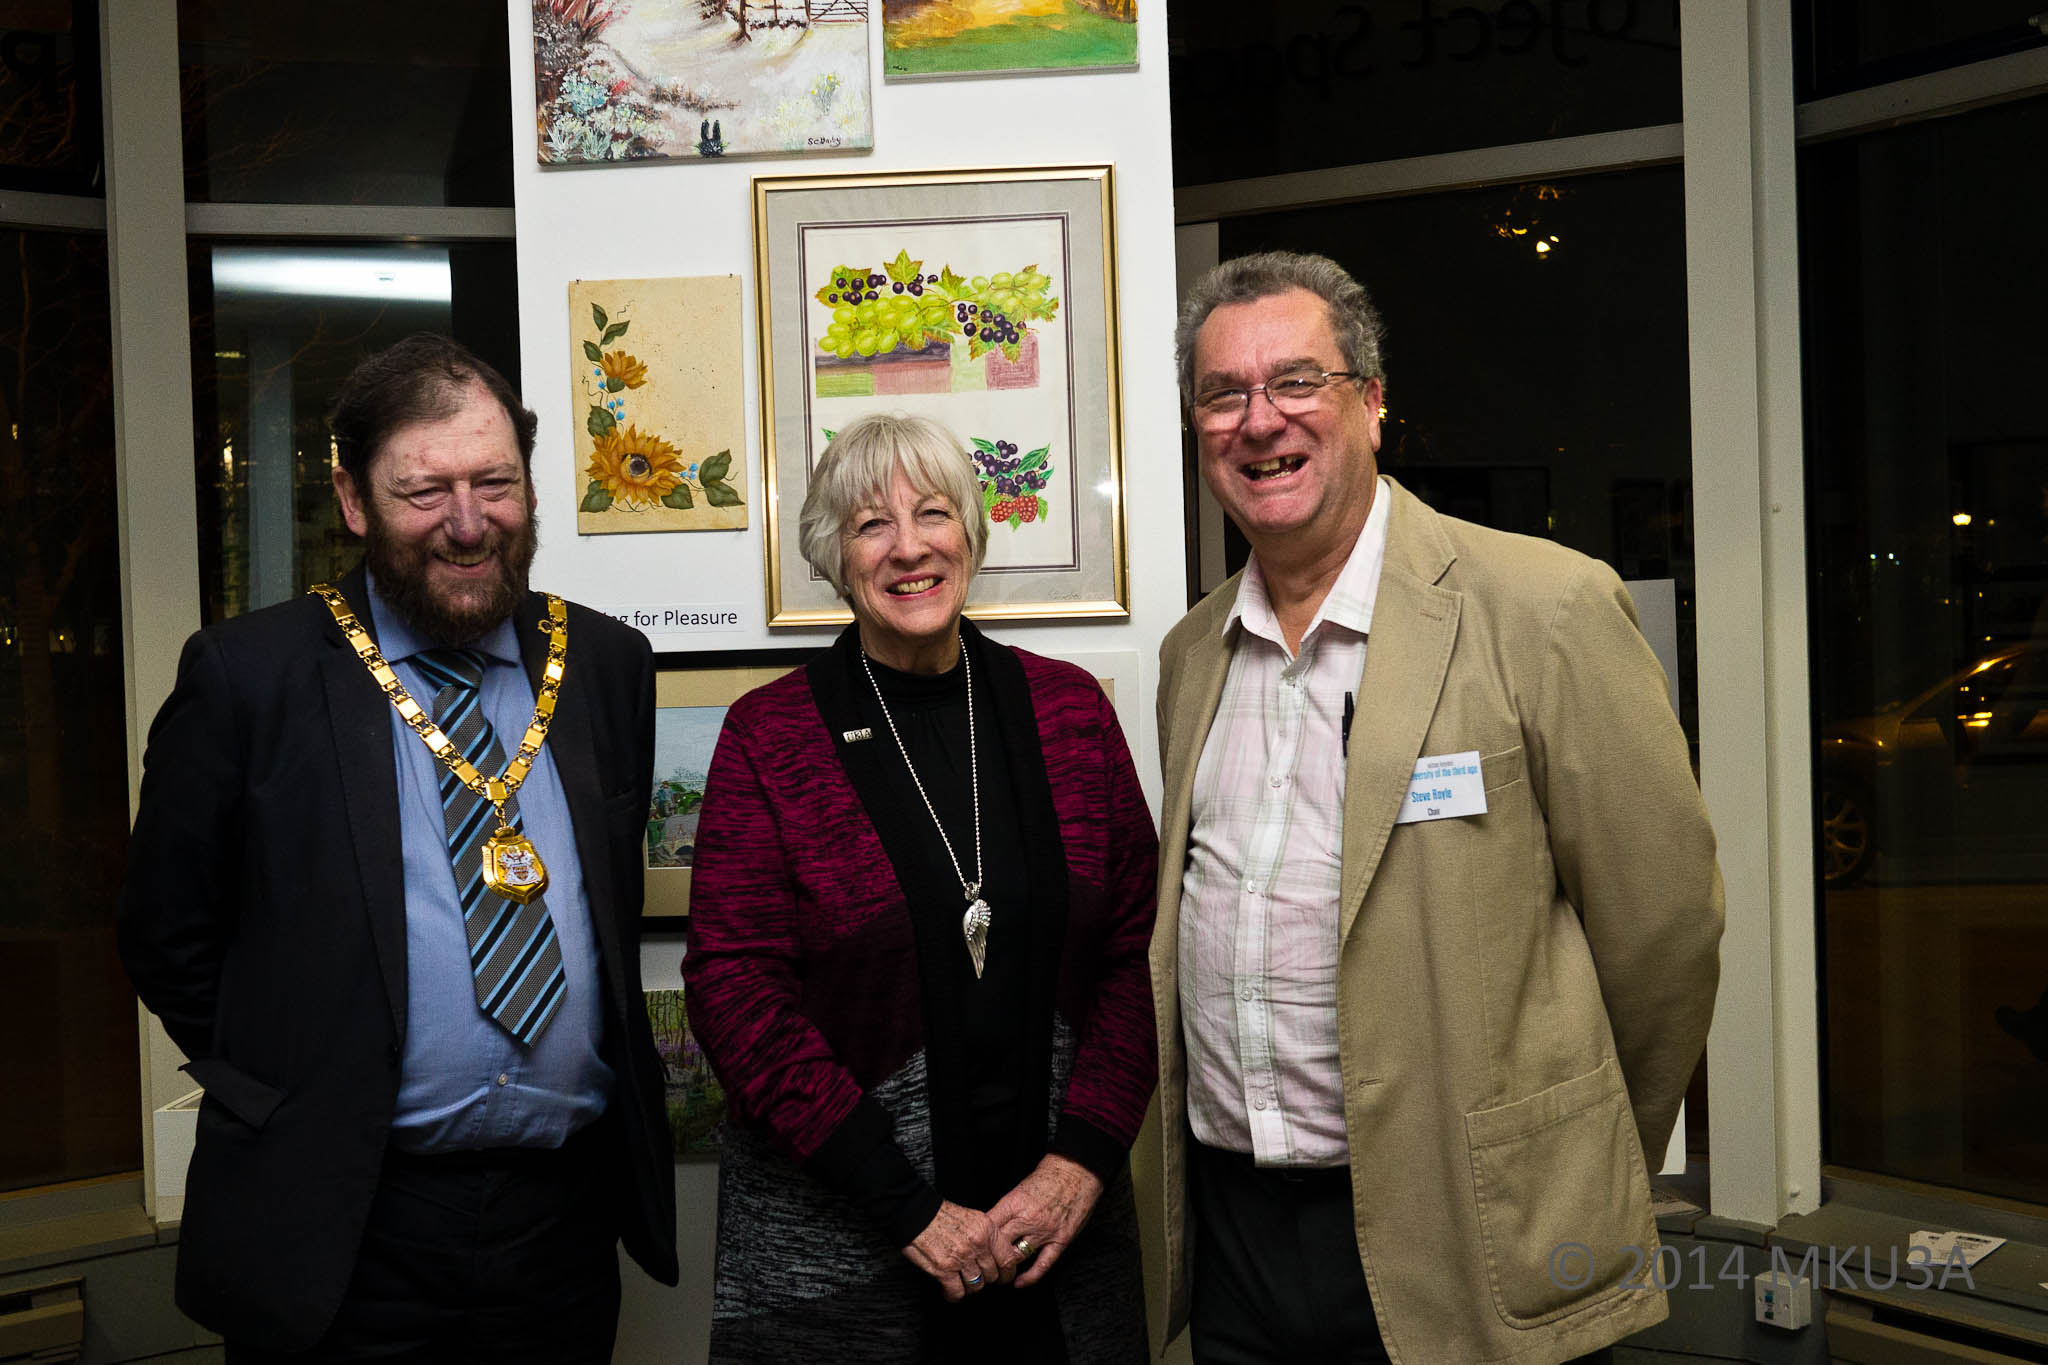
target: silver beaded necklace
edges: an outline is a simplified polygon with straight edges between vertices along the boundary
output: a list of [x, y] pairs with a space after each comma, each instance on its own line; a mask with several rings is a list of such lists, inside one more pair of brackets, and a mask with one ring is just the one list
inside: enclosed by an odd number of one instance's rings
[[923, 803], [932, 819], [969, 904], [961, 920], [961, 931], [978, 980], [982, 977], [986, 958], [988, 930], [993, 913], [981, 894], [981, 826], [978, 783], [978, 763], [973, 711], [971, 664], [964, 649], [964, 639], [960, 641], [962, 664], [965, 674], [970, 752], [970, 778], [975, 846], [975, 880], [968, 881], [898, 731], [864, 649], [860, 658], [887, 724]]

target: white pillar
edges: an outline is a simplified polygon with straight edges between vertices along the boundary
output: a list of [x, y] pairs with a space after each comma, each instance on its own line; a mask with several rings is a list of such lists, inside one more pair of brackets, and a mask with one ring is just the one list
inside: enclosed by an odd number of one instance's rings
[[[123, 653], [126, 682], [131, 810], [140, 785], [146, 727], [171, 689], [182, 640], [200, 624], [191, 377], [176, 7], [100, 0], [100, 21], [119, 537], [123, 576]], [[191, 1088], [176, 1070], [182, 1059], [152, 1016], [140, 1014], [146, 1205], [154, 1217], [176, 1217], [157, 1205], [151, 1113]]]
[[1716, 1214], [1767, 1223], [1815, 1207], [1819, 1193], [1817, 993], [1807, 650], [1792, 65], [1789, 0], [1749, 0], [1748, 5], [1691, 5], [1681, 10], [1686, 240], [1697, 566], [1701, 782], [1720, 840], [1729, 903], [1721, 982], [1709, 1052], [1712, 1205]]

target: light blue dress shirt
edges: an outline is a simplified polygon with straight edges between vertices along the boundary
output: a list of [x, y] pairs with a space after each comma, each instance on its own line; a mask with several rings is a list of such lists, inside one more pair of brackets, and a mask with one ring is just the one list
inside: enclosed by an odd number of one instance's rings
[[[439, 784], [444, 767], [393, 710], [390, 727], [397, 768], [406, 903], [408, 1007], [400, 1086], [391, 1141], [403, 1151], [436, 1152], [506, 1147], [556, 1147], [606, 1110], [615, 1076], [600, 1052], [603, 1031], [597, 953], [568, 805], [549, 748], [545, 745], [516, 796], [524, 830], [548, 867], [547, 907], [555, 926], [566, 977], [565, 1001], [532, 1049], [523, 1048], [476, 1006], [466, 935], [446, 844]], [[506, 750], [514, 748], [531, 719], [536, 698], [520, 658], [514, 623], [509, 619], [472, 646], [487, 658], [480, 698]], [[380, 650], [418, 703], [432, 711], [435, 691], [411, 660], [434, 645], [414, 634], [369, 583], [369, 598]]]

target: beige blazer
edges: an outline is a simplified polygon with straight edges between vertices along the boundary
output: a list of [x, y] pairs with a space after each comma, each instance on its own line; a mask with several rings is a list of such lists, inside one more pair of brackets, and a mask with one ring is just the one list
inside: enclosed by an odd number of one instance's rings
[[[1659, 665], [1637, 629], [1628, 593], [1608, 566], [1547, 541], [1510, 535], [1438, 515], [1393, 482], [1388, 544], [1349, 744], [1341, 879], [1338, 1032], [1358, 1244], [1385, 1342], [1395, 1362], [1557, 1362], [1592, 1351], [1667, 1315], [1642, 1266], [1657, 1253], [1644, 1153], [1661, 1154], [1706, 1036], [1717, 983], [1724, 900], [1710, 828]], [[1160, 1046], [1168, 1340], [1187, 1322], [1191, 1241], [1186, 1208], [1186, 1074], [1175, 963], [1193, 779], [1226, 674], [1230, 645], [1220, 632], [1239, 585], [1234, 577], [1196, 607], [1164, 640], [1157, 708], [1165, 785], [1159, 914], [1151, 955]], [[1481, 754], [1488, 809], [1483, 816], [1394, 825], [1418, 757], [1473, 750]]]

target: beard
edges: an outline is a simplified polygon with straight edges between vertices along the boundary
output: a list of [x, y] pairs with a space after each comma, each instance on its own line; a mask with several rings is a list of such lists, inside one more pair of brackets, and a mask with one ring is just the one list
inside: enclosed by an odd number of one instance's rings
[[473, 551], [494, 556], [497, 573], [481, 581], [452, 588], [435, 588], [430, 578], [440, 534], [425, 542], [401, 542], [390, 534], [373, 498], [363, 500], [366, 520], [366, 561], [379, 593], [413, 632], [439, 646], [469, 645], [512, 615], [527, 591], [528, 573], [538, 545], [537, 514], [530, 507], [521, 525], [512, 532], [492, 531]]

